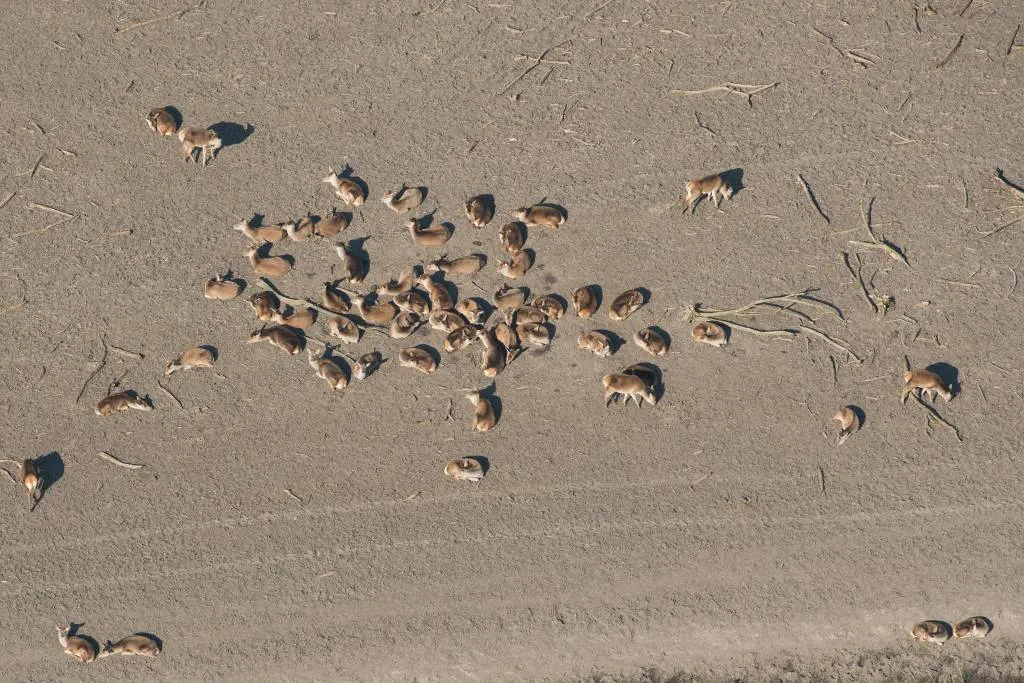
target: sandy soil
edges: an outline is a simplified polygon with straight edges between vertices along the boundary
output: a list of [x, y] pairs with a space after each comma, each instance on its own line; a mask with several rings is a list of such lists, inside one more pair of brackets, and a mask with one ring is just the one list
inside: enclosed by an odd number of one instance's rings
[[[705, 678], [856, 674], [866, 652], [875, 678], [891, 678], [886, 656], [922, 677], [973, 666], [990, 655], [1000, 671], [1020, 674], [1022, 634], [1021, 371], [1021, 224], [981, 237], [1018, 213], [998, 209], [1021, 203], [991, 178], [996, 167], [1021, 182], [1022, 50], [1006, 52], [1022, 13], [1010, 3], [933, 1], [934, 15], [904, 3], [724, 3], [678, 9], [670, 2], [364, 2], [254, 3], [211, 0], [179, 17], [131, 27], [176, 10], [175, 3], [79, 3], [15, 0], [0, 26], [0, 157], [2, 161], [0, 245], [5, 458], [51, 453], [51, 489], [32, 515], [22, 492], [3, 484], [0, 559], [0, 680], [346, 680], [415, 681], [633, 680], [645, 666]], [[448, 253], [486, 252], [493, 261], [475, 282], [487, 292], [498, 286], [496, 228], [517, 207], [546, 198], [568, 208], [569, 220], [558, 232], [530, 231], [538, 263], [523, 281], [537, 293], [599, 283], [607, 296], [636, 285], [650, 289], [652, 301], [626, 322], [562, 320], [550, 352], [525, 354], [497, 379], [501, 423], [487, 435], [470, 433], [471, 407], [458, 390], [484, 384], [476, 350], [446, 357], [433, 377], [388, 364], [372, 379], [331, 395], [303, 361], [243, 340], [256, 325], [245, 302], [212, 303], [201, 296], [202, 283], [229, 265], [254, 284], [233, 223], [256, 212], [278, 221], [336, 204], [322, 176], [348, 162], [370, 187], [371, 198], [345, 235], [366, 241], [373, 284], [439, 251], [416, 249], [377, 196], [404, 181], [430, 188], [425, 208], [458, 225]], [[846, 322], [815, 312], [816, 327], [847, 343], [865, 360], [859, 364], [816, 339], [771, 340], [738, 333], [723, 351], [691, 343], [680, 315], [688, 302], [723, 307], [810, 287], [842, 310]], [[605, 360], [575, 350], [580, 330], [602, 326], [624, 337], [655, 321], [674, 337], [656, 409], [602, 407], [600, 376], [646, 358], [630, 343]], [[141, 117], [161, 104], [179, 107], [187, 124], [235, 123], [253, 130], [204, 169], [180, 161], [176, 144], [149, 133]], [[166, 653], [158, 660], [113, 659], [82, 667], [59, 651], [53, 625], [73, 620], [98, 639], [146, 630], [163, 637]], [[904, 354], [918, 367], [943, 362], [957, 370], [962, 394], [938, 410], [962, 431], [963, 441], [898, 398]], [[862, 253], [865, 279], [897, 303], [883, 321], [873, 315], [840, 259], [849, 239], [864, 239], [859, 206], [872, 196], [876, 231], [906, 251], [910, 269], [873, 250]], [[671, 205], [687, 178], [730, 167], [743, 170], [743, 189], [718, 212], [705, 203], [692, 218]], [[976, 614], [996, 622], [989, 640], [928, 648], [908, 641], [907, 628], [922, 618], [956, 619]], [[281, 284], [289, 294], [313, 296], [339, 263], [330, 243], [286, 244], [298, 267]], [[164, 382], [182, 408], [157, 386], [165, 361], [199, 342], [220, 349], [216, 370], [175, 375]], [[91, 408], [113, 382], [152, 396], [157, 410], [98, 419]], [[479, 233], [461, 217], [464, 198], [484, 190], [497, 196], [499, 219]], [[479, 486], [443, 479], [446, 458], [488, 456], [493, 469]], [[838, 449], [829, 415], [848, 402], [866, 411], [864, 428]], [[678, 95], [725, 82], [778, 85], [748, 99], [728, 92]], [[100, 450], [146, 466], [131, 472], [98, 459]], [[814, 212], [796, 176], [807, 180], [832, 224]], [[371, 335], [360, 347], [394, 353], [399, 344]], [[29, 206], [33, 201], [77, 216], [47, 229], [60, 216]], [[103, 356], [101, 338], [112, 346], [107, 362], [75, 400]], [[789, 318], [762, 318], [764, 326], [792, 325]], [[413, 338], [438, 345], [437, 332]]]

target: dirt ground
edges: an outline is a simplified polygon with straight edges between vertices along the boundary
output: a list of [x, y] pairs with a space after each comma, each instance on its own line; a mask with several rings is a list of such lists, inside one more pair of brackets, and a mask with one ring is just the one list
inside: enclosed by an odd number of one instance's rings
[[[1021, 676], [1024, 637], [1021, 472], [1023, 223], [983, 237], [1013, 218], [1024, 203], [992, 178], [996, 167], [1023, 183], [1024, 49], [1010, 49], [1023, 9], [991, 0], [888, 3], [722, 2], [701, 6], [659, 0], [339, 2], [78, 3], [14, 0], [0, 23], [0, 202], [0, 312], [0, 386], [5, 396], [3, 457], [49, 456], [50, 490], [31, 515], [24, 493], [0, 478], [0, 680], [548, 681], [677, 679], [935, 678], [971, 671]], [[499, 286], [496, 229], [518, 207], [545, 199], [566, 207], [569, 221], [558, 231], [530, 230], [536, 265], [521, 282], [540, 294], [598, 283], [606, 296], [641, 285], [651, 302], [626, 321], [562, 319], [550, 351], [526, 353], [497, 378], [500, 423], [488, 434], [473, 434], [463, 388], [484, 386], [477, 347], [448, 356], [430, 377], [397, 366], [398, 343], [369, 332], [357, 350], [381, 349], [391, 359], [376, 376], [332, 394], [300, 358], [244, 341], [257, 324], [245, 301], [213, 302], [201, 296], [204, 281], [230, 266], [257, 291], [234, 223], [257, 212], [276, 222], [339, 204], [321, 178], [346, 163], [368, 183], [371, 197], [342, 238], [368, 238], [369, 286], [440, 254], [487, 253], [491, 263], [459, 293], [482, 296]], [[812, 308], [813, 326], [852, 348], [862, 362], [804, 332], [790, 341], [738, 332], [724, 350], [695, 344], [681, 315], [689, 304], [726, 308], [807, 287], [842, 311], [845, 321]], [[629, 342], [605, 360], [574, 348], [581, 329], [606, 328], [625, 338], [653, 323], [672, 335], [671, 354], [658, 360], [666, 391], [656, 408], [602, 407], [600, 376], [650, 358]], [[230, 123], [237, 134], [206, 169], [180, 161], [177, 144], [146, 129], [144, 113], [162, 104], [178, 107], [187, 124]], [[60, 652], [53, 626], [71, 621], [100, 640], [143, 630], [162, 637], [166, 651], [156, 660], [118, 657], [83, 666]], [[379, 195], [404, 182], [430, 188], [424, 209], [457, 226], [445, 249], [416, 249]], [[916, 367], [941, 363], [956, 374], [960, 395], [936, 407], [964, 439], [898, 398], [905, 355]], [[340, 264], [331, 242], [283, 243], [297, 269], [279, 283], [288, 294], [314, 297]], [[743, 188], [719, 210], [704, 202], [691, 217], [673, 203], [687, 178], [741, 168]], [[987, 640], [920, 646], [906, 632], [921, 618], [953, 620], [977, 614], [996, 626]], [[98, 418], [92, 408], [113, 382], [151, 396], [156, 410]], [[164, 363], [196, 343], [218, 347], [217, 368], [161, 377]], [[872, 197], [875, 232], [905, 251], [910, 267], [848, 241], [865, 239], [860, 206]], [[883, 320], [874, 315], [842, 261], [842, 251], [861, 254], [865, 284], [896, 302]], [[486, 455], [492, 467], [480, 485], [446, 480], [440, 471], [447, 458]], [[465, 223], [461, 203], [478, 191], [495, 194], [499, 217], [481, 232]], [[865, 426], [838, 448], [830, 415], [845, 403], [863, 408]], [[723, 90], [687, 95], [725, 82], [774, 86], [750, 97]], [[744, 319], [765, 328], [793, 326], [791, 315]], [[100, 450], [145, 468], [125, 470], [98, 458]], [[815, 212], [796, 175], [805, 179], [831, 223]], [[440, 345], [439, 334], [426, 329], [408, 341]]]

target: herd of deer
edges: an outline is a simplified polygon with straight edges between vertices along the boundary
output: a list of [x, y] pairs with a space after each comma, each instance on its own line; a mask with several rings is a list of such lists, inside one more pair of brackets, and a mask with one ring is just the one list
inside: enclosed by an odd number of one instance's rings
[[[286, 276], [293, 268], [291, 257], [269, 255], [263, 251], [287, 238], [295, 242], [335, 237], [350, 226], [352, 215], [332, 209], [327, 215], [265, 225], [246, 219], [233, 227], [252, 242], [243, 252], [267, 289], [251, 296], [247, 301], [263, 326], [249, 335], [249, 343], [267, 342], [294, 357], [313, 340], [324, 346], [321, 354], [307, 348], [308, 364], [331, 389], [344, 389], [352, 378], [364, 381], [386, 361], [376, 349], [356, 357], [342, 354], [353, 363], [349, 370], [328, 344], [306, 334], [322, 313], [331, 316], [324, 327], [329, 336], [349, 345], [358, 343], [368, 328], [397, 340], [409, 337], [424, 323], [444, 334], [442, 348], [451, 354], [479, 340], [482, 346], [480, 366], [484, 376], [493, 379], [528, 346], [543, 347], [551, 344], [555, 324], [566, 312], [566, 302], [553, 293], [529, 298], [528, 289], [502, 284], [489, 303], [450, 295], [453, 285], [442, 278], [473, 276], [487, 264], [483, 254], [410, 265], [396, 278], [364, 294], [339, 287], [339, 281], [325, 282], [321, 302], [284, 297], [272, 282]], [[507, 280], [522, 278], [532, 267], [535, 255], [525, 247], [528, 228], [558, 229], [566, 222], [565, 210], [555, 205], [539, 204], [516, 210], [515, 219], [498, 229], [498, 241], [508, 257], [496, 269]], [[213, 129], [180, 126], [170, 110], [153, 109], [145, 119], [154, 132], [180, 140], [182, 158], [206, 165], [224, 145]], [[72, 627], [58, 627], [59, 642], [66, 653], [85, 663], [113, 654], [158, 656], [162, 646], [152, 635], [140, 633], [100, 647], [90, 638], [72, 634]], [[606, 407], [619, 398], [656, 405], [660, 371], [647, 363], [638, 363], [601, 377]], [[924, 621], [911, 630], [916, 640], [942, 643], [950, 638], [984, 637], [993, 626], [985, 617], [971, 617], [952, 626], [942, 621]], [[687, 182], [683, 199], [690, 213], [704, 196], [718, 207], [723, 199], [732, 199], [734, 190], [720, 173]], [[905, 372], [902, 396], [952, 400], [952, 391], [937, 374], [924, 368]], [[448, 223], [432, 225], [430, 217], [408, 217], [404, 224], [417, 247], [441, 247], [449, 241], [454, 228]], [[322, 179], [347, 206], [360, 207], [367, 199], [366, 185], [346, 168]], [[95, 406], [96, 415], [107, 416], [127, 410], [152, 411], [152, 401], [130, 390], [104, 396]], [[165, 374], [214, 366], [217, 351], [208, 345], [188, 349], [166, 365]], [[397, 355], [399, 365], [430, 374], [437, 369], [439, 353], [427, 345], [403, 347]], [[416, 210], [425, 200], [424, 188], [405, 187], [384, 193], [380, 202], [399, 215]], [[644, 289], [629, 289], [614, 298], [607, 310], [609, 320], [622, 322], [648, 302]], [[368, 264], [343, 240], [335, 245], [347, 284], [359, 285], [367, 276]], [[472, 431], [487, 432], [497, 423], [493, 402], [476, 389], [465, 391], [473, 407]], [[577, 347], [604, 359], [615, 353], [615, 337], [602, 330], [586, 330], [577, 337]], [[465, 218], [476, 229], [487, 227], [496, 215], [491, 195], [476, 195], [465, 202]], [[455, 480], [479, 481], [485, 474], [485, 459], [472, 457], [449, 460], [442, 471]], [[208, 280], [203, 295], [212, 300], [236, 300], [246, 284], [229, 273]], [[35, 508], [45, 488], [44, 476], [33, 458], [19, 462], [19, 478]], [[634, 332], [633, 343], [654, 357], [665, 356], [671, 342], [656, 326]], [[581, 286], [569, 298], [577, 318], [590, 319], [599, 312], [600, 300], [594, 286]], [[692, 340], [719, 348], [729, 342], [728, 326], [702, 321], [691, 329]], [[842, 443], [861, 426], [857, 412], [848, 405], [832, 416], [841, 429], [836, 443]], [[487, 328], [487, 310], [491, 305], [504, 319]], [[285, 299], [291, 310], [281, 308]]]

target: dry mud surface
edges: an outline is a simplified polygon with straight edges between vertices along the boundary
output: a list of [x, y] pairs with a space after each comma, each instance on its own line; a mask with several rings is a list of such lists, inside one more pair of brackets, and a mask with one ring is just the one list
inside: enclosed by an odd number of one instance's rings
[[[1022, 50], [1008, 49], [1022, 15], [1019, 3], [932, 0], [933, 13], [908, 3], [723, 2], [700, 6], [663, 1], [258, 3], [210, 0], [174, 18], [188, 4], [13, 1], [0, 21], [0, 200], [0, 288], [4, 458], [58, 452], [63, 473], [31, 515], [23, 493], [1, 479], [0, 680], [550, 681], [685, 676], [701, 679], [815, 677], [929, 678], [973, 671], [1020, 676], [1024, 506], [1020, 497], [1022, 410], [1022, 224], [982, 237], [1014, 216], [1019, 200], [992, 179], [997, 166], [1021, 182]], [[605, 360], [575, 350], [581, 320], [564, 318], [549, 352], [525, 354], [497, 379], [502, 420], [488, 435], [470, 433], [471, 407], [458, 390], [484, 384], [476, 349], [445, 358], [433, 377], [387, 363], [378, 376], [332, 395], [303, 362], [243, 341], [256, 324], [245, 303], [203, 300], [202, 283], [229, 265], [254, 285], [234, 223], [256, 212], [278, 221], [337, 203], [320, 178], [347, 162], [369, 184], [371, 198], [345, 235], [369, 238], [370, 284], [439, 251], [416, 249], [377, 196], [404, 181], [430, 188], [426, 208], [457, 225], [448, 253], [485, 252], [492, 262], [475, 281], [487, 292], [498, 286], [496, 227], [517, 207], [546, 198], [570, 212], [562, 230], [530, 232], [538, 263], [523, 282], [539, 293], [598, 283], [607, 295], [643, 285], [652, 301], [626, 322], [594, 321], [624, 337], [656, 321], [674, 338], [663, 368], [666, 394], [655, 410], [601, 406], [600, 376], [646, 358], [632, 343]], [[738, 333], [724, 350], [692, 344], [680, 315], [689, 302], [725, 308], [810, 286], [844, 312], [845, 322], [815, 311], [816, 327], [850, 345], [864, 363], [804, 334], [790, 342]], [[253, 128], [205, 169], [180, 161], [176, 144], [148, 132], [141, 117], [160, 105], [175, 105], [189, 124], [232, 123]], [[118, 657], [84, 667], [59, 651], [53, 625], [73, 620], [100, 639], [146, 629], [163, 637], [166, 652], [157, 660]], [[915, 404], [898, 402], [904, 354], [918, 367], [942, 362], [957, 370], [961, 394], [939, 409], [963, 434], [962, 443]], [[871, 312], [840, 258], [850, 239], [864, 240], [859, 207], [872, 196], [875, 230], [907, 252], [909, 269], [878, 251], [863, 251], [864, 277], [896, 304], [882, 321]], [[996, 622], [989, 640], [927, 647], [910, 642], [906, 629], [923, 617], [951, 620], [976, 614]], [[691, 218], [671, 203], [692, 176], [742, 168], [744, 188], [718, 212], [705, 202]], [[330, 243], [286, 244], [298, 267], [281, 284], [289, 294], [313, 296], [339, 262]], [[91, 408], [114, 381], [152, 396], [157, 410], [98, 419]], [[161, 378], [164, 362], [200, 342], [221, 350], [216, 369]], [[446, 458], [485, 454], [493, 466], [480, 486], [444, 480]], [[493, 192], [500, 217], [479, 233], [460, 214], [467, 195]], [[865, 428], [837, 449], [830, 414], [849, 402], [865, 409]], [[723, 91], [684, 95], [725, 82], [778, 85], [751, 98]], [[76, 401], [103, 356], [101, 341], [145, 355], [143, 360], [115, 351]], [[394, 353], [399, 344], [370, 335], [360, 348]], [[832, 223], [815, 213], [796, 176], [808, 182]], [[99, 459], [100, 450], [146, 467], [132, 472]], [[60, 216], [29, 204], [53, 206], [77, 218], [52, 227]], [[786, 316], [747, 320], [768, 327], [793, 324]]]

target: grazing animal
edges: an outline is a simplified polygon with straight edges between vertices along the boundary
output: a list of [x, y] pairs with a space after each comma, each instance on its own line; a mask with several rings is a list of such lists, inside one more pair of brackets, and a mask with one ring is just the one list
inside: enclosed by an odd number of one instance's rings
[[288, 234], [287, 229], [288, 223], [255, 227], [252, 219], [246, 219], [233, 226], [233, 229], [240, 231], [251, 240], [259, 244], [268, 243], [276, 243], [282, 241]]
[[252, 295], [248, 300], [250, 306], [256, 314], [259, 320], [266, 322], [273, 320], [279, 309], [280, 303], [276, 296], [272, 292], [264, 291]]
[[955, 638], [982, 638], [988, 635], [991, 631], [993, 626], [990, 620], [985, 617], [976, 616], [957, 622], [953, 627], [953, 633]]
[[947, 402], [953, 399], [953, 395], [951, 390], [936, 373], [926, 369], [917, 369], [904, 372], [904, 383], [901, 400], [905, 402], [908, 395], [912, 393], [918, 393], [922, 399], [930, 397], [933, 402], [936, 396], [940, 396]]
[[344, 342], [349, 344], [353, 344], [359, 341], [361, 334], [361, 330], [352, 318], [346, 315], [339, 315], [330, 319], [327, 324], [328, 335], [340, 339]]
[[386, 302], [370, 305], [366, 303], [366, 298], [362, 295], [353, 295], [351, 298], [354, 309], [366, 322], [372, 325], [383, 326], [388, 325], [398, 313], [397, 307], [390, 302]]
[[187, 127], [178, 131], [178, 137], [181, 144], [181, 153], [184, 160], [197, 160], [195, 152], [199, 150], [203, 168], [207, 165], [209, 159], [214, 158], [217, 151], [222, 148], [223, 142], [216, 132], [210, 129]]
[[522, 250], [525, 244], [526, 239], [522, 224], [518, 222], [511, 222], [502, 226], [499, 230], [499, 241], [503, 248], [510, 254]]
[[656, 398], [647, 383], [635, 375], [623, 374], [608, 374], [601, 379], [604, 387], [604, 395], [606, 408], [618, 394], [625, 396], [627, 404], [631, 397], [639, 408], [641, 398], [652, 406], [656, 405]]
[[714, 174], [705, 177], [687, 182], [685, 188], [686, 195], [683, 199], [687, 204], [687, 210], [692, 214], [697, 201], [703, 196], [715, 202], [716, 208], [720, 206], [721, 198], [729, 199], [733, 196], [734, 190], [727, 182], [721, 174]]
[[657, 330], [651, 327], [647, 327], [634, 333], [633, 339], [635, 344], [655, 357], [663, 356], [668, 352], [669, 346], [669, 340]]
[[353, 377], [358, 380], [362, 380], [368, 377], [379, 368], [383, 361], [381, 353], [377, 351], [373, 351], [364, 354], [357, 360], [353, 367]]
[[517, 250], [519, 251], [510, 252], [508, 261], [500, 261], [497, 270], [500, 275], [510, 279], [517, 279], [523, 277], [529, 270], [534, 263], [528, 250]]

